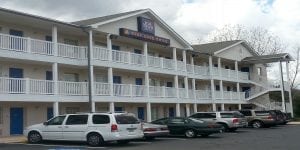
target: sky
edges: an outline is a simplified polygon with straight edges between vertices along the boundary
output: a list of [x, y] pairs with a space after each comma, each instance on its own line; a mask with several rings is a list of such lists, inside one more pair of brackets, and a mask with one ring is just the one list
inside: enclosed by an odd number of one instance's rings
[[185, 39], [191, 44], [195, 44], [199, 43], [199, 39], [203, 39], [211, 32], [228, 24], [234, 25], [239, 24], [246, 26], [259, 26], [267, 29], [275, 35], [280, 37], [283, 41], [289, 45], [286, 51], [290, 51], [299, 45], [300, 37], [300, 0], [0, 0], [0, 7], [2, 7], [19, 11], [69, 22], [95, 17], [98, 17], [123, 12], [141, 9], [150, 8]]

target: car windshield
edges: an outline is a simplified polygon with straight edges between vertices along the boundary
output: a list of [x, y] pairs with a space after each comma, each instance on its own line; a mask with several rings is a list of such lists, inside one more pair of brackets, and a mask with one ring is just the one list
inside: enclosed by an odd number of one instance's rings
[[133, 116], [131, 115], [127, 115], [123, 114], [121, 115], [115, 115], [116, 120], [117, 124], [137, 124], [141, 123]]

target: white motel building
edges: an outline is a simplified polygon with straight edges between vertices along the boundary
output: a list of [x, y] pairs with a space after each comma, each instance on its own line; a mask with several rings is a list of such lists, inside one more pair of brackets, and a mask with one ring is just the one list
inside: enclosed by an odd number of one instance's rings
[[6, 9], [0, 7], [0, 136], [22, 134], [25, 126], [43, 122], [55, 115], [68, 113], [122, 111], [133, 113], [140, 119], [148, 121], [164, 117], [181, 116], [188, 116], [194, 112], [201, 111], [212, 111], [250, 109], [269, 109], [269, 91], [288, 91], [289, 82], [282, 82], [278, 81], [273, 84], [267, 79], [266, 63], [277, 62], [284, 63], [288, 67], [288, 62], [293, 59], [286, 53], [262, 56], [258, 56], [250, 46], [244, 41], [229, 41], [196, 45], [191, 45], [186, 41], [150, 9], [139, 10], [84, 20], [69, 23]]

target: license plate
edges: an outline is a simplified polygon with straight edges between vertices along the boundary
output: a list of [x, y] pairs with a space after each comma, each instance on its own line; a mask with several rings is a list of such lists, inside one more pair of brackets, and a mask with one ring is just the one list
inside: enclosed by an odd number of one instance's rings
[[134, 132], [136, 129], [137, 128], [127, 128], [128, 132]]

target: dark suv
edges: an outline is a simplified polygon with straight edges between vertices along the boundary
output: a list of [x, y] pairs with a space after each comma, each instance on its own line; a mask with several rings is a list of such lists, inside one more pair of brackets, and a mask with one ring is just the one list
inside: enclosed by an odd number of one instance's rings
[[252, 126], [254, 128], [258, 128], [274, 126], [278, 124], [277, 117], [275, 111], [267, 111], [249, 110], [240, 110], [239, 112], [243, 114], [246, 118], [249, 126]]

